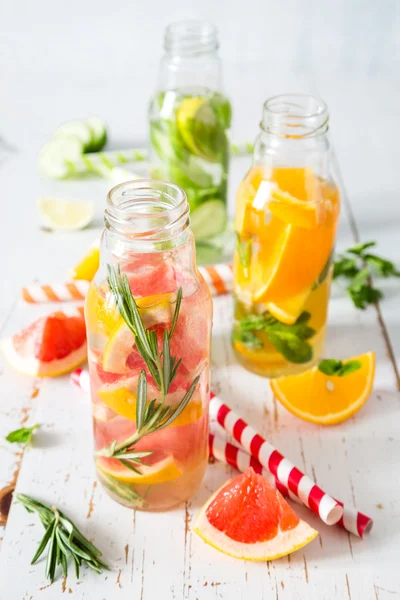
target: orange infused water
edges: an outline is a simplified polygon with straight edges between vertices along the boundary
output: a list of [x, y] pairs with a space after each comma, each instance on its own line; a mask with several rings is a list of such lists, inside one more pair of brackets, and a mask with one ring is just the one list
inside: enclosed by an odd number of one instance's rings
[[[209, 288], [195, 267], [193, 235], [188, 228], [188, 206], [183, 191], [175, 186], [158, 182], [139, 182], [122, 184], [110, 192], [108, 213], [105, 218], [115, 231], [106, 233], [107, 246], [103, 237], [100, 269], [90, 287], [86, 300], [85, 312], [88, 336], [91, 391], [96, 467], [99, 479], [112, 498], [125, 506], [147, 510], [165, 510], [186, 500], [197, 490], [207, 466], [208, 448], [209, 365], [212, 305]], [[125, 216], [131, 238], [123, 243], [122, 212], [129, 210]], [[121, 197], [126, 208], [118, 208]], [[145, 195], [146, 207], [140, 207]]]
[[[237, 245], [234, 260], [234, 312], [233, 347], [240, 362], [248, 369], [264, 376], [275, 377], [307, 369], [317, 361], [323, 349], [332, 271], [331, 265], [339, 212], [339, 196], [337, 187], [329, 177], [322, 177], [315, 166], [291, 166], [289, 162], [300, 162], [299, 157], [294, 161], [294, 148], [299, 154], [302, 144], [302, 136], [293, 136], [289, 124], [287, 136], [277, 142], [273, 161], [258, 156], [258, 163], [250, 169], [240, 186], [237, 194], [236, 217]], [[274, 131], [264, 132], [263, 148], [274, 136]], [[305, 163], [310, 151], [310, 140], [307, 135], [307, 148], [303, 148]]]

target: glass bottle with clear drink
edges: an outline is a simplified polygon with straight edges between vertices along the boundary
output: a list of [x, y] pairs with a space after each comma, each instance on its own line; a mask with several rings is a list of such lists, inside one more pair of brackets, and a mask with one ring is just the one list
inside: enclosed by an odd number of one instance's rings
[[229, 147], [228, 132], [231, 120], [231, 105], [222, 92], [221, 61], [218, 55], [218, 40], [216, 28], [211, 24], [199, 21], [183, 21], [170, 24], [166, 29], [164, 43], [165, 52], [160, 65], [158, 88], [151, 100], [149, 112], [149, 128], [151, 176], [175, 183], [184, 189], [189, 202], [191, 213], [191, 227], [206, 263], [215, 258], [207, 252], [216, 236], [225, 230], [227, 222], [227, 184], [229, 161]]
[[265, 102], [260, 134], [256, 139], [253, 164], [239, 187], [236, 205], [236, 223], [237, 245], [234, 258], [234, 294], [235, 310], [233, 334], [233, 345], [238, 360], [248, 369], [261, 375], [272, 377], [290, 374], [304, 370], [316, 363], [323, 349], [332, 271], [332, 258], [340, 207], [339, 191], [333, 180], [330, 168], [330, 148], [327, 134], [329, 117], [327, 107], [322, 100], [306, 95], [286, 95], [271, 98]]
[[100, 252], [100, 268], [91, 284], [86, 300], [85, 311], [87, 330], [96, 466], [99, 479], [111, 497], [125, 506], [147, 510], [165, 510], [188, 499], [197, 489], [205, 472], [208, 456], [208, 410], [212, 301], [208, 287], [196, 267], [193, 235], [189, 227], [189, 206], [184, 192], [176, 185], [150, 180], [121, 183], [109, 192]]

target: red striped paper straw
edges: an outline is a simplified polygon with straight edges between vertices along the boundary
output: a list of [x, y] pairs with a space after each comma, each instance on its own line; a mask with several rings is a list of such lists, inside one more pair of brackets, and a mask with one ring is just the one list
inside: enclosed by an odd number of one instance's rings
[[228, 264], [214, 264], [216, 265], [200, 266], [198, 268], [200, 272], [209, 286], [212, 294], [216, 296], [226, 294], [232, 292], [233, 282], [233, 270], [232, 265]]
[[[215, 435], [209, 434], [209, 445], [210, 455], [219, 461], [229, 465], [242, 473], [250, 466], [258, 473], [264, 476], [272, 486], [279, 490], [281, 494], [289, 497], [297, 503], [302, 503], [300, 499], [288, 488], [277, 480], [268, 470], [264, 468], [259, 461], [236, 446]], [[342, 517], [336, 524], [353, 534], [361, 538], [365, 538], [371, 531], [373, 524], [373, 520], [369, 517], [352, 508], [346, 507], [339, 501], [336, 502], [343, 507], [344, 512]]]
[[[91, 282], [84, 280], [75, 280], [70, 282], [49, 284], [34, 284], [21, 288], [21, 294], [22, 298], [26, 303], [36, 304], [52, 302], [83, 301]], [[233, 278], [232, 265], [224, 264], [215, 264], [217, 265], [200, 266], [199, 270], [209, 286], [212, 294], [216, 296], [226, 294], [232, 292]]]
[[308, 477], [299, 470], [286, 458], [233, 411], [213, 394], [211, 394], [210, 411], [210, 417], [215, 419], [247, 451], [255, 458], [281, 483], [290, 490], [325, 523], [329, 525], [335, 524], [343, 517], [343, 508], [337, 501], [322, 490]]
[[50, 284], [33, 284], [22, 288], [21, 293], [22, 298], [25, 302], [33, 304], [45, 303], [52, 302], [81, 301], [85, 299], [85, 296], [90, 284], [90, 282], [83, 280], [75, 280], [70, 282]]
[[89, 372], [87, 369], [77, 368], [71, 372], [70, 376], [70, 380], [73, 384], [81, 389], [86, 393], [90, 393], [90, 381]]

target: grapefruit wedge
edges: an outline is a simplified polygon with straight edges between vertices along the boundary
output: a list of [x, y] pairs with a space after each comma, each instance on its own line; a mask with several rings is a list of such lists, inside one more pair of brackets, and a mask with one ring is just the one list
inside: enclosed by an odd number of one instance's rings
[[210, 499], [202, 509], [196, 521], [194, 530], [204, 541], [220, 551], [236, 558], [255, 561], [269, 561], [289, 554], [310, 543], [319, 533], [298, 517], [279, 492], [273, 488], [262, 476], [255, 473], [251, 467], [246, 472], [225, 483]]
[[51, 315], [39, 318], [29, 326], [10, 338], [1, 342], [1, 348], [6, 358], [14, 369], [24, 374], [34, 376], [55, 376], [69, 372], [86, 360], [87, 355], [86, 332], [84, 318], [79, 316], [67, 316], [62, 313], [55, 313]]

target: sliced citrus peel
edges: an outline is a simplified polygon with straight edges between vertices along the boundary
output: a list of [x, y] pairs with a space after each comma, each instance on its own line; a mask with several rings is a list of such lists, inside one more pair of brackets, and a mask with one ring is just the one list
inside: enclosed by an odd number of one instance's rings
[[[110, 409], [119, 415], [136, 423], [136, 402], [137, 378], [132, 378], [123, 385], [119, 384], [109, 385], [99, 389], [97, 393], [102, 402]], [[195, 400], [193, 397], [180, 415], [173, 421], [173, 426], [182, 426], [187, 425], [196, 421], [202, 417], [203, 411], [201, 400]], [[178, 390], [173, 394], [169, 394], [166, 399], [166, 406], [170, 403], [173, 398], [177, 397], [176, 407], [187, 391], [185, 390]]]
[[313, 540], [319, 534], [306, 523], [299, 519], [278, 491], [273, 489], [271, 485], [262, 477], [249, 468], [245, 473], [222, 485], [201, 510], [195, 523], [194, 530], [204, 541], [223, 553], [238, 558], [255, 561], [263, 561], [272, 560], [294, 552]]
[[102, 472], [116, 479], [121, 482], [129, 484], [138, 484], [149, 485], [158, 484], [177, 479], [182, 473], [181, 469], [176, 464], [172, 456], [170, 456], [152, 465], [141, 465], [137, 467], [140, 473], [136, 473], [116, 460], [103, 457], [97, 458], [96, 463], [97, 468]]
[[316, 367], [297, 375], [278, 378], [270, 381], [271, 389], [278, 400], [293, 414], [307, 421], [323, 425], [331, 425], [339, 423], [347, 419], [358, 411], [366, 402], [371, 393], [375, 374], [375, 355], [373, 351], [362, 355], [353, 357], [343, 361], [345, 364], [351, 360], [361, 361], [361, 368], [353, 373], [342, 377], [325, 375]]

